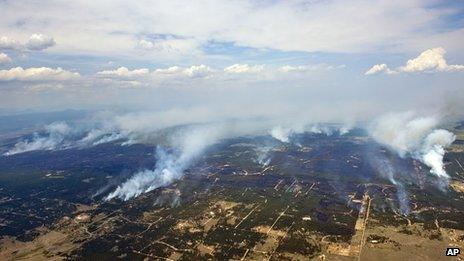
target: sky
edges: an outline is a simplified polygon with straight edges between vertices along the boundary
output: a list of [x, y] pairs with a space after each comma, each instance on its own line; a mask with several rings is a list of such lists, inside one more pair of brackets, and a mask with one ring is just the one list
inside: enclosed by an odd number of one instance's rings
[[425, 111], [429, 113], [441, 113], [445, 110], [460, 111], [459, 103], [464, 97], [464, 1], [404, 0], [334, 1], [330, 0], [288, 1], [264, 0], [132, 1], [51, 1], [1, 0], [0, 5], [0, 113], [5, 114], [26, 111], [52, 111], [68, 109], [119, 109], [131, 111], [167, 111], [178, 117], [187, 114], [196, 121], [211, 119], [267, 117], [272, 118], [310, 118], [315, 121], [363, 120], [378, 114], [393, 111]]

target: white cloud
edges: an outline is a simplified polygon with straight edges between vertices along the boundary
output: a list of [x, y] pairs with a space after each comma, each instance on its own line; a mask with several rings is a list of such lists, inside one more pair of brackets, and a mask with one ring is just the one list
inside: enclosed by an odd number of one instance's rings
[[184, 72], [187, 76], [192, 77], [204, 77], [208, 76], [212, 73], [212, 69], [209, 67], [205, 65], [201, 64], [196, 66], [195, 65], [185, 69]]
[[413, 59], [408, 60], [405, 66], [401, 67], [400, 70], [407, 73], [416, 72], [435, 72], [440, 71], [438, 72], [447, 71], [464, 71], [464, 65], [448, 65], [446, 59], [445, 61], [444, 54], [446, 53], [445, 48], [439, 47], [437, 48], [429, 49], [423, 52], [417, 57]]
[[446, 50], [441, 47], [429, 49], [421, 53], [418, 57], [411, 59], [407, 61], [406, 65], [400, 67], [395, 70], [391, 70], [386, 64], [379, 64], [375, 65], [365, 72], [365, 75], [371, 75], [381, 73], [393, 74], [401, 72], [406, 73], [433, 72], [445, 72], [460, 71], [464, 71], [464, 65], [448, 65], [444, 57]]
[[264, 65], [256, 65], [250, 66], [247, 64], [234, 64], [224, 69], [224, 72], [231, 73], [256, 73], [260, 72], [264, 70]]
[[156, 69], [154, 73], [160, 75], [165, 75], [165, 76], [181, 74], [183, 70], [181, 67], [177, 66], [172, 66], [164, 69], [162, 68]]
[[293, 72], [303, 72], [319, 70], [323, 70], [327, 71], [335, 69], [341, 69], [346, 67], [347, 66], [343, 64], [341, 65], [330, 65], [323, 63], [319, 64], [301, 65], [297, 66], [285, 65], [278, 68], [278, 71], [286, 73]]
[[187, 54], [191, 52], [195, 52], [198, 47], [201, 46], [199, 42], [193, 39], [177, 39], [172, 37], [167, 39], [159, 39], [151, 41], [143, 39], [138, 42], [138, 47], [144, 50], [151, 51], [170, 53]]
[[194, 65], [190, 67], [184, 68], [177, 66], [173, 66], [168, 68], [162, 69], [163, 68], [157, 69], [153, 73], [157, 76], [172, 77], [190, 77], [192, 78], [207, 77], [211, 76], [214, 71], [211, 67], [201, 64], [199, 65]]
[[[100, 2], [70, 1], [57, 5], [51, 1], [29, 2], [26, 6], [20, 1], [10, 1], [2, 6], [2, 16], [0, 20], [0, 32], [12, 32], [11, 25], [21, 21], [26, 21], [18, 35], [27, 32], [53, 32], [53, 36], [60, 44], [59, 50], [65, 52], [76, 50], [95, 53], [119, 53], [124, 50], [128, 52], [134, 49], [134, 40], [139, 39], [141, 33], [146, 36], [162, 33], [162, 40], [145, 38], [146, 42], [159, 42], [160, 46], [184, 51], [183, 42], [198, 41], [202, 43], [211, 41], [233, 43], [241, 46], [289, 51], [330, 52], [358, 52], [382, 50], [410, 51], [417, 47], [417, 43], [428, 46], [440, 45], [450, 50], [462, 50], [462, 45], [456, 44], [463, 41], [462, 28], [442, 28], [448, 17], [460, 12], [458, 7], [441, 7], [431, 6], [429, 1], [389, 1], [385, 0], [369, 1], [350, 0], [342, 1], [261, 1], [245, 0], [241, 1], [207, 0], [199, 2], [182, 0], [164, 1], [146, 1], [135, 4], [130, 4], [122, 0]], [[171, 40], [166, 35], [175, 35]], [[189, 17], [189, 19], [179, 19], [179, 17]], [[443, 31], [447, 33], [444, 38]], [[140, 44], [146, 47], [152, 46]]]
[[160, 69], [156, 69], [154, 73], [156, 74], [165, 75], [174, 75], [182, 73], [183, 69], [181, 67], [177, 66], [174, 66], [163, 69], [161, 67]]
[[0, 64], [4, 63], [8, 63], [12, 61], [10, 57], [8, 55], [4, 53], [0, 53]]
[[10, 50], [19, 49], [21, 48], [21, 44], [17, 41], [8, 37], [4, 36], [3, 36], [1, 37], [0, 38], [0, 49], [6, 49]]
[[373, 66], [372, 66], [369, 70], [365, 72], [365, 75], [372, 75], [380, 73], [393, 74], [396, 72], [394, 71], [393, 71], [385, 64], [377, 64]]
[[42, 34], [32, 34], [25, 44], [23, 44], [20, 42], [14, 39], [4, 36], [0, 37], [0, 49], [19, 50], [23, 50], [25, 49], [33, 51], [40, 51], [46, 49], [55, 45], [56, 44], [53, 38]]
[[98, 75], [110, 78], [114, 77], [115, 78], [126, 78], [141, 77], [149, 75], [149, 70], [145, 68], [139, 69], [129, 70], [128, 68], [124, 67], [119, 67], [118, 69], [114, 70], [105, 70], [97, 73], [97, 75]]
[[154, 48], [154, 46], [155, 46], [153, 42], [142, 39], [138, 42], [138, 46], [142, 49], [146, 50], [150, 50]]
[[307, 70], [308, 68], [305, 66], [296, 66], [284, 65], [279, 68], [279, 71], [284, 72], [302, 72]]
[[58, 68], [55, 69], [46, 67], [34, 68], [23, 69], [22, 67], [18, 67], [7, 70], [0, 70], [0, 81], [62, 81], [75, 79], [80, 77], [79, 73], [72, 72]]
[[56, 44], [53, 38], [46, 36], [42, 34], [33, 34], [26, 43], [25, 46], [30, 50], [38, 51], [46, 49], [55, 45]]

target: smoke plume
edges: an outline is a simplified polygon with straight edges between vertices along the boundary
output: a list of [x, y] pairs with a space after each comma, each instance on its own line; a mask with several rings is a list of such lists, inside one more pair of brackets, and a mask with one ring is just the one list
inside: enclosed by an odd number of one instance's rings
[[272, 137], [284, 143], [289, 143], [290, 141], [291, 136], [294, 132], [295, 131], [289, 128], [283, 128], [282, 126], [278, 126], [274, 128], [269, 132]]
[[414, 113], [409, 112], [401, 113], [389, 114], [381, 117], [373, 123], [369, 130], [372, 137], [378, 142], [385, 145], [398, 153], [400, 157], [410, 156], [422, 162], [430, 168], [430, 172], [443, 181], [447, 181], [449, 177], [444, 168], [443, 158], [445, 153], [445, 149], [452, 144], [455, 139], [455, 135], [447, 130], [441, 129], [436, 129], [439, 124], [438, 118], [433, 116], [421, 117], [417, 117]]
[[104, 199], [109, 200], [115, 198], [119, 198], [125, 201], [144, 193], [149, 192], [157, 188], [166, 186], [179, 179], [183, 176], [184, 171], [195, 161], [208, 146], [216, 142], [221, 136], [222, 130], [216, 126], [204, 126], [200, 127], [193, 127], [178, 132], [171, 137], [171, 143], [173, 146], [170, 151], [158, 146], [156, 155], [157, 159], [155, 170], [144, 170], [137, 173], [125, 182], [119, 186]]
[[390, 160], [381, 155], [377, 155], [373, 157], [368, 155], [369, 161], [372, 166], [380, 176], [388, 180], [395, 186], [397, 194], [397, 198], [399, 205], [399, 210], [402, 215], [408, 215], [410, 212], [410, 206], [408, 196], [403, 184], [394, 177], [397, 171], [394, 166]]
[[73, 134], [71, 129], [66, 123], [62, 122], [56, 122], [45, 127], [44, 134], [34, 133], [32, 140], [23, 140], [16, 143], [14, 147], [7, 151], [4, 155], [8, 156], [31, 151], [40, 150], [54, 150], [60, 148], [67, 147], [68, 145], [66, 138], [67, 137]]

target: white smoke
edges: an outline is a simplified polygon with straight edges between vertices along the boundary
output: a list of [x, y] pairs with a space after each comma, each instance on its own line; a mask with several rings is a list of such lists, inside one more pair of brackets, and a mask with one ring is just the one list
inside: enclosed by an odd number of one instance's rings
[[422, 162], [426, 165], [431, 168], [430, 172], [439, 178], [446, 181], [449, 177], [444, 168], [443, 157], [445, 153], [445, 149], [452, 144], [455, 139], [455, 135], [447, 130], [441, 129], [436, 129], [439, 123], [438, 119], [432, 116], [422, 117], [418, 117], [411, 111], [406, 113], [401, 113], [389, 114], [379, 118], [369, 129], [370, 135], [378, 142], [387, 146], [397, 152], [401, 157], [410, 156]]
[[[329, 135], [337, 131], [333, 125], [315, 124], [309, 119], [290, 120], [259, 118], [244, 119], [238, 120], [232, 119], [215, 119], [215, 115], [201, 109], [193, 109], [189, 112], [185, 110], [174, 109], [166, 111], [153, 111], [122, 113], [118, 113], [106, 111], [99, 112], [78, 122], [74, 122], [70, 125], [63, 123], [54, 123], [45, 127], [45, 131], [40, 134], [35, 134], [33, 139], [19, 142], [4, 155], [11, 155], [34, 150], [56, 150], [72, 148], [83, 148], [110, 142], [119, 141], [121, 145], [129, 145], [137, 143], [152, 143], [160, 131], [177, 126], [185, 126], [199, 124], [228, 124], [234, 129], [229, 135], [234, 136], [268, 133], [276, 139], [284, 143], [291, 142], [292, 137], [303, 132], [322, 133]], [[70, 132], [54, 134], [47, 131], [57, 124], [66, 124]], [[341, 135], [347, 132], [350, 128], [344, 125], [338, 130]], [[189, 117], [191, 113], [204, 116], [198, 117]]]
[[145, 170], [137, 173], [128, 180], [116, 188], [116, 190], [108, 195], [104, 200], [110, 200], [117, 197], [123, 200], [127, 200], [131, 198], [136, 197], [143, 193], [148, 192], [160, 187], [168, 185], [175, 179], [180, 178], [181, 174], [185, 167], [174, 154], [169, 154], [163, 148], [158, 148], [156, 153], [157, 163], [155, 170]]
[[111, 117], [107, 119], [94, 119], [90, 122], [84, 123], [78, 123], [71, 125], [65, 122], [55, 122], [48, 125], [44, 126], [42, 131], [33, 133], [32, 139], [19, 141], [3, 155], [5, 156], [9, 156], [31, 151], [44, 150], [59, 150], [73, 148], [83, 148], [120, 140], [125, 140], [125, 144], [129, 142], [131, 137], [131, 132], [129, 131], [122, 130], [112, 122], [111, 124]]
[[312, 124], [306, 125], [300, 124], [302, 125], [294, 125], [290, 127], [283, 127], [279, 125], [271, 129], [269, 133], [272, 137], [278, 140], [283, 143], [290, 143], [293, 135], [299, 134], [307, 132], [317, 134], [323, 134], [327, 136], [335, 135], [333, 134], [337, 133], [340, 135], [344, 135], [350, 132], [352, 128], [352, 125], [340, 125], [318, 124]]
[[423, 147], [422, 158], [424, 163], [431, 168], [430, 172], [436, 175], [441, 178], [449, 178], [449, 177], [444, 168], [443, 162], [443, 158], [445, 153], [445, 148], [451, 145], [454, 141], [456, 137], [454, 134], [446, 130], [438, 129], [429, 134], [425, 139]]
[[[280, 142], [289, 143], [294, 139], [296, 134], [307, 132], [317, 134], [332, 135], [336, 134], [343, 135], [349, 132], [353, 125], [319, 124], [307, 122], [280, 124], [278, 120], [255, 119], [245, 120], [227, 120], [210, 123], [201, 122], [197, 123], [181, 124], [187, 115], [172, 111], [167, 114], [161, 113], [146, 113], [136, 114], [110, 115], [105, 114], [90, 124], [77, 127], [77, 123], [71, 126], [63, 122], [54, 123], [45, 127], [42, 134], [35, 134], [31, 140], [21, 141], [3, 155], [11, 155], [34, 150], [50, 150], [87, 147], [120, 140], [120, 145], [127, 145], [137, 143], [165, 144], [168, 149], [158, 146], [157, 155], [158, 159], [155, 170], [144, 170], [136, 174], [107, 196], [107, 200], [115, 198], [126, 200], [157, 188], [165, 186], [182, 177], [185, 170], [190, 167], [206, 148], [221, 139], [251, 135], [262, 135], [267, 133]], [[410, 156], [419, 160], [431, 168], [431, 173], [444, 180], [448, 179], [443, 162], [445, 150], [456, 138], [453, 134], [445, 130], [435, 129], [439, 122], [436, 117], [418, 117], [411, 113], [402, 113], [385, 115], [374, 122], [369, 130], [371, 136], [378, 142], [386, 145], [398, 153], [401, 157]], [[267, 147], [256, 148], [257, 162], [263, 166], [267, 166], [270, 162], [270, 151], [279, 144], [267, 144]], [[391, 182], [401, 191], [400, 185], [392, 178]], [[169, 116], [177, 118], [172, 122]]]
[[269, 133], [272, 137], [284, 143], [289, 143], [290, 141], [290, 137], [294, 132], [295, 131], [290, 128], [284, 128], [280, 126], [276, 126], [278, 127], [273, 128]]
[[31, 151], [40, 150], [54, 150], [68, 145], [66, 141], [66, 137], [72, 134], [72, 130], [66, 123], [62, 122], [57, 122], [49, 125], [45, 127], [45, 134], [41, 135], [34, 132], [32, 140], [25, 140], [17, 142], [14, 147], [7, 151], [4, 155], [8, 156]]
[[333, 135], [334, 129], [330, 127], [325, 125], [318, 124], [314, 124], [316, 125], [311, 126], [309, 130], [311, 133], [318, 134], [323, 134], [329, 136]]
[[127, 134], [123, 134], [118, 130], [113, 127], [103, 127], [105, 128], [100, 128], [92, 129], [86, 133], [86, 134], [83, 138], [76, 142], [78, 146], [82, 147], [93, 146], [118, 140], [122, 139], [127, 138]]
[[352, 124], [345, 124], [347, 125], [343, 125], [339, 127], [338, 131], [339, 135], [345, 135], [349, 133], [350, 133], [350, 132], [353, 128]]
[[116, 190], [108, 195], [104, 200], [110, 200], [114, 198], [119, 198], [125, 201], [131, 198], [136, 197], [143, 193], [151, 191], [160, 187], [164, 187], [181, 178], [184, 172], [207, 147], [218, 141], [223, 133], [222, 127], [214, 126], [203, 126], [199, 127], [191, 127], [174, 134], [171, 140], [173, 147], [171, 152], [159, 147], [157, 150], [157, 162], [154, 170], [146, 170], [139, 172], [122, 184], [116, 188]]
[[256, 158], [256, 162], [262, 166], [265, 167], [269, 165], [271, 161], [271, 158], [270, 153], [273, 148], [273, 146], [268, 145], [266, 146], [258, 146], [255, 148]]

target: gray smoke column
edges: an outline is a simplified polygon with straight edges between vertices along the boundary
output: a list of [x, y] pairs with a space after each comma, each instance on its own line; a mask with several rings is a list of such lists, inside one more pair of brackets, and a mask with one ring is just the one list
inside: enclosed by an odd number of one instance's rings
[[191, 127], [175, 132], [170, 138], [172, 149], [168, 151], [160, 147], [157, 150], [157, 162], [154, 170], [145, 170], [137, 173], [119, 186], [104, 199], [109, 200], [115, 198], [119, 198], [125, 201], [129, 199], [158, 188], [166, 186], [179, 179], [184, 175], [184, 171], [198, 158], [207, 147], [215, 143], [221, 137], [222, 129], [217, 126], [203, 126], [199, 127]]
[[369, 161], [378, 174], [384, 178], [389, 180], [396, 188], [397, 192], [397, 197], [399, 204], [399, 210], [401, 214], [406, 215], [410, 214], [410, 209], [408, 195], [405, 189], [403, 184], [399, 181], [395, 179], [395, 175], [396, 171], [391, 161], [384, 157], [379, 155], [375, 157], [368, 156]]
[[256, 158], [255, 161], [259, 164], [264, 167], [267, 167], [271, 162], [271, 156], [270, 154], [275, 145], [262, 145], [264, 146], [259, 146], [255, 147]]
[[429, 167], [432, 174], [436, 176], [442, 181], [448, 182], [449, 177], [444, 168], [443, 158], [445, 153], [445, 149], [453, 143], [455, 139], [455, 135], [447, 130], [441, 129], [437, 129], [439, 122], [438, 118], [434, 116], [419, 117], [410, 111], [405, 113], [397, 113], [385, 115], [381, 117], [373, 123], [369, 130], [370, 135], [378, 142], [385, 145], [398, 153], [401, 157], [410, 156], [420, 161]]

